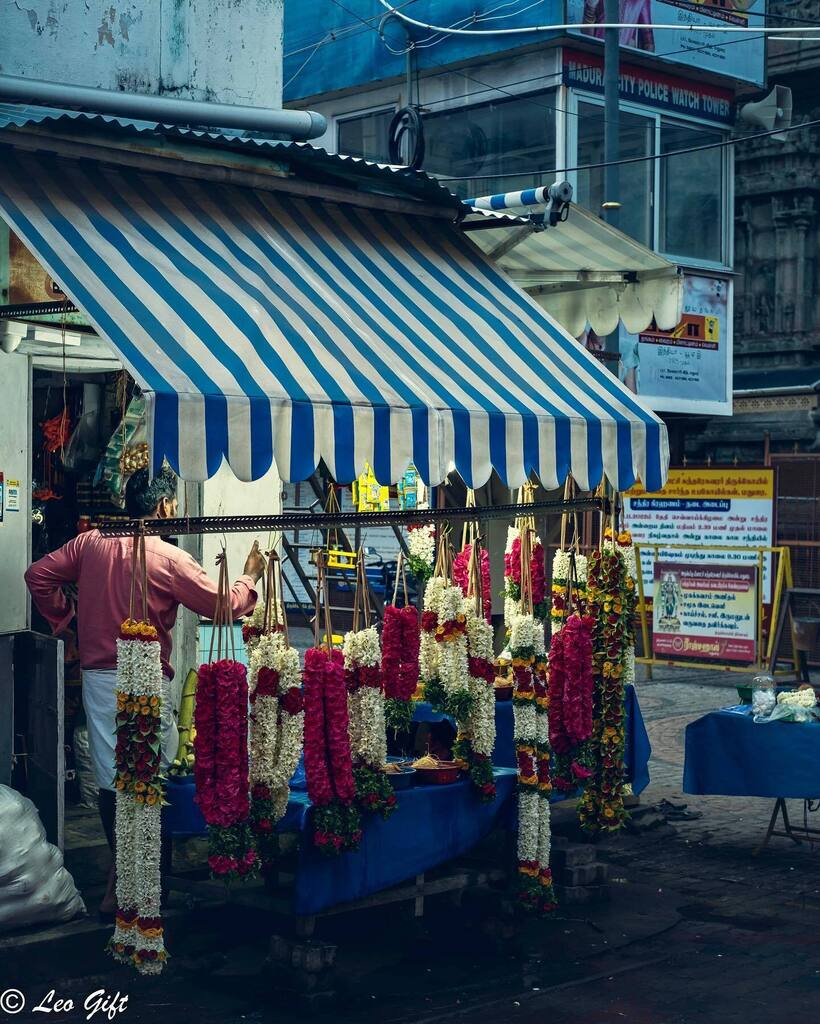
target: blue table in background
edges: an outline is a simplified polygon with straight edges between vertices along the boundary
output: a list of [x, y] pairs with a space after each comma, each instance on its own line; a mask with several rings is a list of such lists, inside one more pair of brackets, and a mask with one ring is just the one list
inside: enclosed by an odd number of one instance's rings
[[[793, 828], [785, 799], [813, 800], [820, 796], [820, 723], [755, 723], [749, 705], [740, 705], [711, 712], [686, 727], [683, 791], [690, 794], [775, 798], [775, 804], [764, 840], [758, 850], [765, 846], [773, 835], [789, 838], [796, 842], [820, 843], [820, 830], [803, 825]], [[783, 829], [777, 829], [777, 818], [782, 815]]]
[[820, 797], [820, 723], [754, 723], [750, 706], [741, 705], [712, 712], [686, 726], [683, 792], [692, 794], [811, 799]]
[[[651, 747], [642, 716], [634, 686], [628, 684], [625, 697], [626, 713], [626, 746], [624, 759], [626, 780], [630, 782], [636, 795], [642, 792], [649, 783], [649, 761], [651, 754]], [[496, 701], [496, 743], [492, 761], [496, 766], [516, 768], [513, 722], [513, 701]], [[413, 721], [418, 722], [431, 722], [452, 721], [448, 716], [436, 711], [427, 703], [420, 702], [416, 705]], [[555, 799], [568, 799], [564, 794], [556, 794]]]

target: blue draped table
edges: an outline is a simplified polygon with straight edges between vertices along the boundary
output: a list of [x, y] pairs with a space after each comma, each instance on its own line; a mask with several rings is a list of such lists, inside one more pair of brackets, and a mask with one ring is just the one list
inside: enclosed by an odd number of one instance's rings
[[750, 706], [738, 706], [711, 712], [686, 727], [683, 791], [690, 794], [813, 799], [820, 797], [820, 723], [754, 723]]
[[511, 769], [494, 769], [497, 792], [494, 802], [482, 803], [476, 796], [468, 779], [447, 785], [418, 786], [396, 793], [398, 804], [396, 811], [386, 820], [375, 814], [367, 817], [359, 850], [330, 857], [314, 847], [308, 813], [310, 804], [306, 792], [292, 791], [285, 817], [279, 825], [279, 831], [300, 833], [300, 838], [294, 897], [294, 911], [300, 915], [316, 914], [331, 907], [357, 900], [405, 881], [467, 852], [496, 827], [507, 825], [515, 808], [516, 772]]
[[[626, 780], [631, 783], [633, 791], [636, 795], [642, 792], [650, 782], [648, 766], [651, 753], [651, 747], [634, 686], [627, 684], [625, 697], [626, 717], [626, 746], [624, 759]], [[497, 701], [495, 714], [496, 726], [496, 743], [493, 756], [493, 763], [498, 766], [516, 768], [513, 727], [513, 710], [512, 701]], [[442, 713], [434, 711], [429, 703], [419, 702], [415, 708], [413, 721], [433, 723], [452, 720]], [[565, 794], [555, 793], [554, 800], [567, 799]]]

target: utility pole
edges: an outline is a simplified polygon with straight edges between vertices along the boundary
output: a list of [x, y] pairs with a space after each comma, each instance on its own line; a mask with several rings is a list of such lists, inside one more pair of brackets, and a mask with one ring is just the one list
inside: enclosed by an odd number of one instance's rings
[[[615, 203], [619, 201], [620, 190], [619, 181], [619, 167], [614, 163], [619, 157], [619, 28], [606, 28], [605, 32], [604, 49], [604, 96], [605, 100], [604, 151], [604, 159], [607, 165], [604, 169], [604, 203]], [[605, 24], [616, 24], [620, 22], [620, 0], [605, 0]], [[618, 226], [618, 208], [605, 208], [605, 216], [608, 223]]]

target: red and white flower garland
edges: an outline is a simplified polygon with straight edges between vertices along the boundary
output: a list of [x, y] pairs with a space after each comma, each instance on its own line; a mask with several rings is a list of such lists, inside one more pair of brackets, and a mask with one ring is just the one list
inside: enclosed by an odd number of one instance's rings
[[425, 589], [420, 650], [420, 673], [424, 684], [425, 698], [437, 709], [459, 721], [467, 720], [472, 709], [464, 601], [460, 588], [442, 576], [433, 576]]
[[[516, 527], [509, 527], [505, 556], [505, 620], [508, 630], [513, 616], [521, 611], [521, 542], [520, 529]], [[529, 571], [532, 589], [533, 614], [537, 621], [545, 621], [549, 614], [550, 609], [546, 599], [546, 590], [543, 546], [539, 537], [534, 535], [532, 541]]]
[[246, 666], [232, 660], [224, 659], [199, 667], [195, 714], [196, 735], [194, 740], [196, 797], [208, 827], [209, 845], [208, 863], [213, 876], [227, 881], [251, 875], [259, 865], [249, 821], [248, 687]]
[[579, 553], [557, 550], [553, 559], [551, 589], [552, 599], [550, 616], [553, 634], [559, 632], [569, 615], [569, 595], [570, 577], [574, 575], [572, 580], [573, 590], [572, 599], [575, 610], [580, 614], [584, 614], [586, 598], [587, 566], [587, 557]]
[[264, 632], [265, 618], [265, 601], [259, 600], [250, 616], [243, 620], [242, 627], [242, 636], [249, 665], [252, 654]]
[[384, 771], [387, 755], [385, 705], [381, 674], [381, 650], [378, 632], [374, 625], [363, 629], [349, 632], [344, 637], [343, 652], [348, 695], [349, 733], [357, 800], [361, 809], [367, 812], [380, 812], [385, 818], [395, 809], [397, 801], [391, 784]]
[[161, 739], [162, 671], [157, 630], [149, 622], [129, 620], [123, 623], [117, 645], [117, 700], [115, 762], [116, 811], [115, 815], [117, 902], [114, 933], [108, 947], [115, 960], [134, 966], [141, 973], [160, 974], [166, 960], [160, 904], [161, 892], [160, 858], [162, 789], [161, 770]]
[[277, 631], [259, 637], [250, 658], [250, 699], [251, 703], [250, 734], [251, 826], [256, 835], [260, 859], [265, 867], [270, 864], [274, 852], [270, 840], [276, 823], [284, 816], [289, 798], [289, 781], [298, 764], [303, 744], [304, 715], [299, 656], [298, 651], [290, 646], [283, 633]]
[[355, 802], [355, 787], [350, 746], [347, 695], [343, 653], [337, 649], [329, 653], [318, 646], [306, 651], [303, 678], [305, 716], [304, 725], [304, 760], [308, 793], [313, 807], [314, 844], [325, 852], [332, 854], [356, 848], [361, 840], [361, 826], [359, 812]]
[[496, 740], [493, 647], [493, 629], [484, 617], [477, 614], [475, 597], [466, 598], [465, 607], [468, 658], [469, 688], [471, 703], [470, 711], [465, 719], [457, 721], [458, 732], [454, 749], [454, 756], [463, 762], [467, 768], [472, 782], [482, 800], [489, 801], [494, 799], [496, 792], [492, 766], [492, 755]]

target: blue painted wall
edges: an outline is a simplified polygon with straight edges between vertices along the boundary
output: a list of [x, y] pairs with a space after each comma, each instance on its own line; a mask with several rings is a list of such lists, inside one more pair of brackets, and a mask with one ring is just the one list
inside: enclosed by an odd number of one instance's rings
[[[404, 74], [407, 36], [403, 23], [393, 15], [384, 23], [385, 8], [376, 0], [287, 0], [285, 7], [284, 77], [286, 102], [368, 84]], [[542, 24], [580, 23], [584, 20], [585, 0], [442, 0], [389, 0], [409, 16], [430, 24], [487, 30], [486, 37], [448, 36], [407, 25], [417, 45], [416, 54], [419, 69], [432, 69], [475, 58], [533, 46], [562, 34], [554, 32], [499, 35], [498, 30]], [[683, 68], [696, 68], [722, 77], [761, 84], [764, 80], [765, 43], [760, 34], [705, 34], [690, 30], [691, 23], [752, 28], [762, 24], [767, 0], [735, 0], [726, 13], [709, 6], [697, 12], [675, 0], [644, 0], [644, 12], [653, 23], [677, 26], [631, 42], [628, 31], [621, 34], [625, 61], [631, 53]], [[634, 0], [621, 0], [621, 21], [631, 21], [637, 16]], [[603, 18], [603, 0], [596, 7]], [[477, 22], [471, 20], [481, 14], [488, 16]]]
[[[384, 41], [379, 34], [380, 19], [388, 12], [377, 0], [340, 0], [341, 6], [331, 0], [287, 0], [285, 5], [284, 96], [286, 102], [330, 91], [349, 88], [405, 74], [406, 58], [402, 53], [394, 54], [388, 47], [401, 52], [407, 45], [407, 34], [397, 18], [392, 17], [383, 25]], [[474, 26], [480, 28], [511, 28], [543, 23], [561, 23], [564, 0], [546, 0], [533, 6], [532, 0], [412, 0], [390, 0], [410, 16], [426, 23], [451, 26], [464, 21], [464, 27], [473, 27], [465, 21], [476, 14], [493, 13], [493, 20]], [[418, 44], [417, 61], [419, 68], [426, 69], [533, 44], [555, 37], [558, 33], [537, 33], [515, 36], [493, 35], [483, 38], [434, 35], [425, 29], [407, 26]]]

